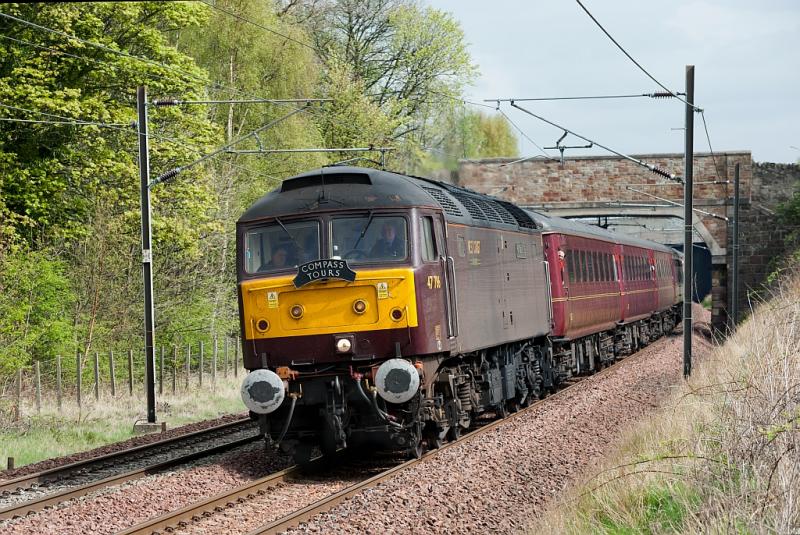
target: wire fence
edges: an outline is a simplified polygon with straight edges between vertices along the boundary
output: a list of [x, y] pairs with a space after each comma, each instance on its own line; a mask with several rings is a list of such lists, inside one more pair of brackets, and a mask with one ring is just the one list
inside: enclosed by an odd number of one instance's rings
[[[59, 355], [49, 361], [36, 361], [32, 365], [19, 369], [13, 376], [0, 379], [0, 409], [14, 421], [21, 420], [24, 409], [41, 413], [44, 404], [54, 404], [59, 413], [73, 405], [80, 409], [91, 397], [95, 401], [126, 396], [131, 397], [145, 390], [145, 359], [143, 349], [129, 349], [122, 353], [111, 351], [65, 356]], [[175, 395], [196, 390], [197, 387], [215, 389], [218, 378], [237, 377], [244, 370], [239, 337], [215, 337], [209, 347], [202, 341], [195, 345], [157, 347], [155, 358], [155, 388], [159, 395]]]

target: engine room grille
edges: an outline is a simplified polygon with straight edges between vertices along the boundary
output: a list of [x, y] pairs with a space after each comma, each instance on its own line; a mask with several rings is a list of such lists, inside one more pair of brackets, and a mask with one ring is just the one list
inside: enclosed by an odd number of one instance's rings
[[489, 220], [489, 218], [474, 198], [459, 192], [453, 192], [453, 196], [465, 207], [473, 219]]
[[436, 188], [420, 186], [438, 202], [447, 214], [458, 217], [463, 217], [463, 213], [456, 203], [452, 200], [448, 194]]
[[520, 227], [533, 229], [537, 228], [534, 221], [526, 212], [515, 205], [506, 201], [497, 201], [498, 204], [505, 208], [514, 219]]

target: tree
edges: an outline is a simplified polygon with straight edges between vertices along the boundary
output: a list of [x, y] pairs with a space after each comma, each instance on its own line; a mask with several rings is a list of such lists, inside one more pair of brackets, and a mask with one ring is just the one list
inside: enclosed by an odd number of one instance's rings
[[457, 169], [459, 159], [466, 159], [500, 157], [518, 157], [518, 141], [507, 120], [500, 115], [489, 115], [469, 109], [465, 106], [454, 106], [443, 121], [435, 127], [428, 130], [430, 136], [426, 145], [434, 155], [423, 163], [423, 168], [427, 170], [443, 167], [452, 171]]
[[415, 142], [416, 138], [408, 134], [416, 133], [418, 138], [433, 116], [453, 105], [451, 100], [461, 94], [462, 89], [474, 76], [476, 69], [471, 61], [460, 26], [450, 14], [428, 7], [423, 8], [409, 0], [332, 0], [300, 4], [288, 3], [284, 9], [306, 23], [318, 54], [330, 71], [341, 72], [342, 64], [346, 64], [353, 82], [362, 88], [364, 95], [386, 115], [394, 129], [390, 133], [395, 140], [408, 136], [407, 142]]
[[[9, 117], [46, 123], [2, 122], [0, 128], [0, 206], [4, 205], [22, 252], [47, 250], [59, 262], [49, 271], [68, 276], [73, 293], [69, 300], [74, 347], [87, 352], [98, 335], [124, 342], [140, 330], [141, 300], [137, 139], [130, 122], [135, 120], [135, 92], [138, 85], [147, 84], [151, 95], [178, 95], [188, 99], [205, 97], [207, 74], [171, 44], [169, 35], [203, 22], [203, 9], [193, 4], [165, 3], [120, 4], [78, 4], [12, 5], [4, 10], [13, 16], [78, 37], [73, 39], [3, 18], [0, 31], [16, 39], [0, 41], [0, 99]], [[164, 273], [183, 273], [200, 256], [203, 235], [215, 224], [208, 214], [215, 201], [211, 176], [200, 169], [187, 172], [168, 187], [153, 191], [154, 239], [157, 247], [170, 243], [169, 256], [157, 258]], [[151, 108], [151, 166], [154, 174], [192, 160], [220, 143], [221, 137], [202, 109]], [[169, 279], [158, 279], [156, 289], [168, 293], [173, 286]], [[74, 120], [111, 123], [106, 125], [60, 124]], [[9, 286], [9, 273], [17, 273], [7, 266], [0, 285]]]

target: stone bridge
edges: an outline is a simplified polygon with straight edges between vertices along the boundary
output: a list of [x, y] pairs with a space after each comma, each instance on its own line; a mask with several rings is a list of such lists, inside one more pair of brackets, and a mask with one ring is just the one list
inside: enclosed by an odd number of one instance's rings
[[[683, 186], [666, 180], [625, 159], [614, 156], [566, 158], [563, 164], [555, 160], [536, 159], [515, 163], [510, 159], [462, 160], [454, 181], [462, 186], [499, 197], [550, 214], [582, 220], [670, 245], [683, 246]], [[730, 277], [732, 223], [721, 219], [733, 216], [733, 181], [735, 164], [740, 164], [740, 311], [745, 314], [749, 309], [749, 290], [759, 290], [770, 269], [770, 260], [783, 252], [787, 230], [777, 229], [776, 206], [791, 198], [800, 180], [800, 166], [753, 162], [749, 151], [731, 151], [712, 154], [699, 153], [694, 156], [694, 238], [697, 261], [695, 285], [702, 297], [707, 290], [702, 281], [708, 277], [712, 298], [712, 323], [719, 331], [726, 328], [730, 304], [727, 291]], [[648, 154], [634, 156], [679, 176], [683, 176], [683, 154]]]

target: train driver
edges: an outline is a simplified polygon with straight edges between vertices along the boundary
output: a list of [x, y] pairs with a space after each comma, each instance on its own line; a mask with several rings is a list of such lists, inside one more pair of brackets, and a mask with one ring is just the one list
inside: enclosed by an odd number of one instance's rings
[[376, 241], [368, 256], [373, 259], [383, 259], [404, 258], [406, 254], [405, 249], [405, 239], [397, 235], [396, 229], [393, 223], [388, 221], [383, 224], [381, 231], [381, 237]]

